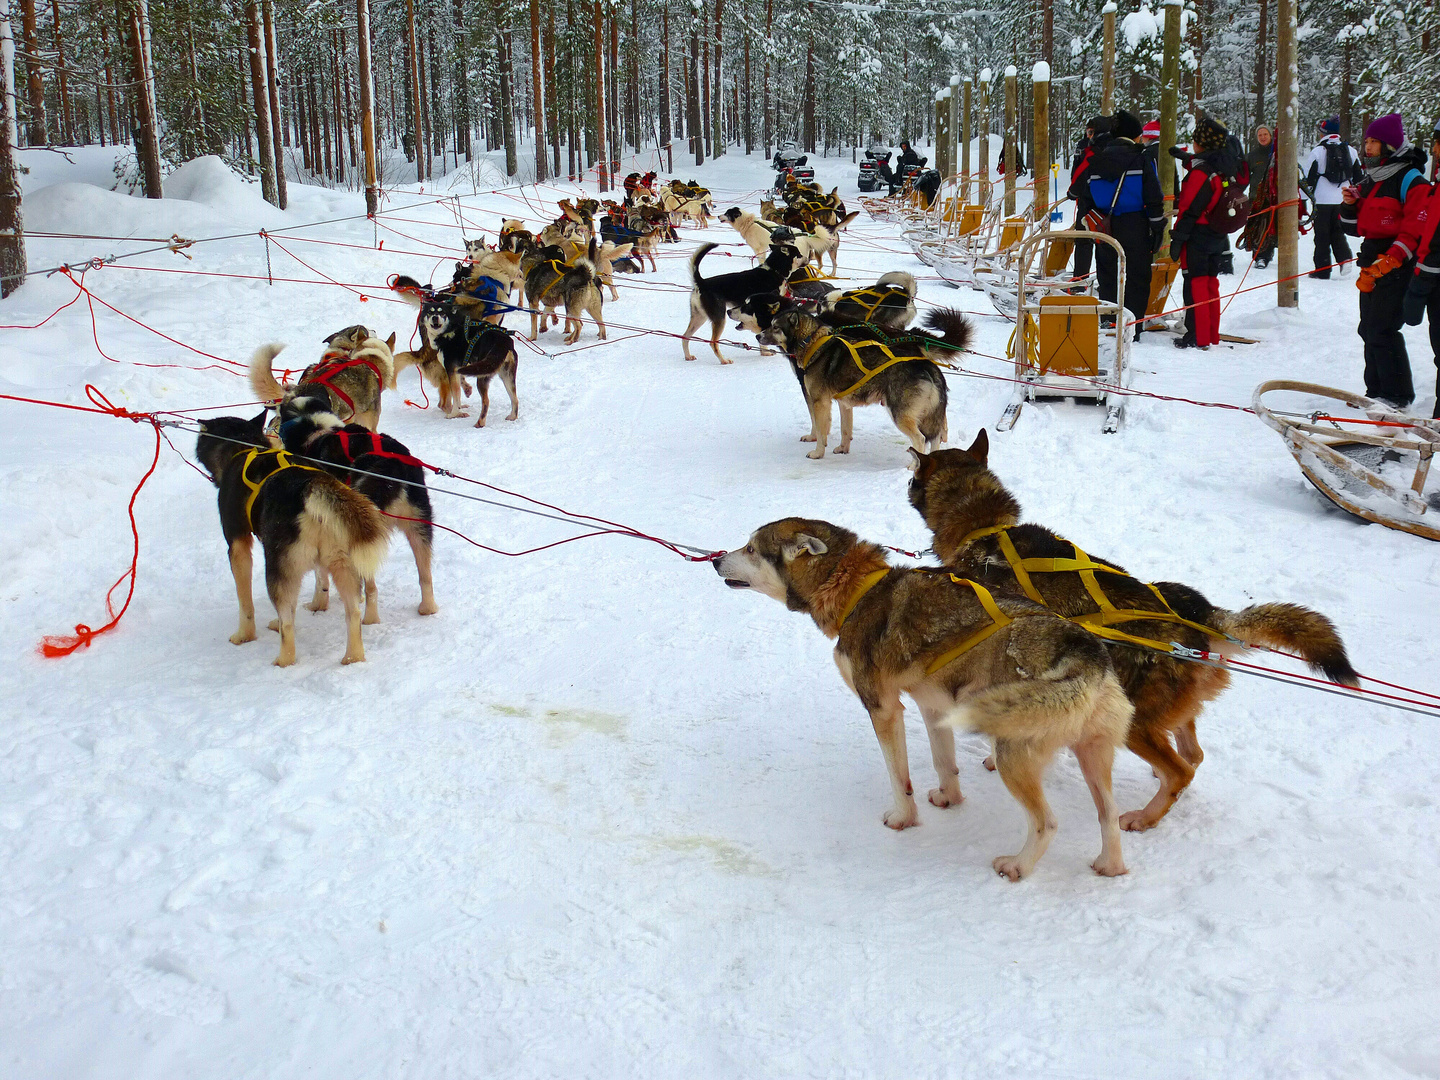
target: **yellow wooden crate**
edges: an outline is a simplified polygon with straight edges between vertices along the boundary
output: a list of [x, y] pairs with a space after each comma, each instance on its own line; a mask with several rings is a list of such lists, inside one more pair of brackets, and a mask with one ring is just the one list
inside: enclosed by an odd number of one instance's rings
[[1095, 377], [1099, 370], [1099, 355], [1100, 321], [1097, 297], [1085, 295], [1075, 296], [1060, 295], [1041, 297], [1037, 339], [1033, 343], [1032, 362], [1041, 372]]

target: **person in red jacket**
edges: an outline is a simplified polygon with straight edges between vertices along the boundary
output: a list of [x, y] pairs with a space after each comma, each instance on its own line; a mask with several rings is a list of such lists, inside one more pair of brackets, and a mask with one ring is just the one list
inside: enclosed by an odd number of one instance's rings
[[1212, 224], [1210, 214], [1219, 205], [1225, 181], [1248, 185], [1248, 171], [1240, 144], [1217, 119], [1201, 113], [1195, 129], [1194, 142], [1197, 153], [1187, 161], [1189, 168], [1176, 201], [1176, 217], [1171, 232], [1171, 258], [1183, 268], [1183, 298], [1187, 309], [1187, 331], [1174, 343], [1177, 348], [1206, 348], [1219, 342], [1220, 309], [1218, 275], [1229, 245], [1226, 232]]
[[1435, 233], [1440, 221], [1440, 122], [1432, 130], [1430, 147], [1432, 187], [1414, 274], [1409, 280], [1404, 301], [1405, 323], [1415, 326], [1428, 317], [1430, 341], [1437, 368], [1436, 403], [1431, 416], [1440, 420], [1440, 287], [1440, 244], [1436, 244]]
[[1423, 178], [1424, 153], [1405, 141], [1401, 114], [1393, 113], [1375, 119], [1364, 132], [1364, 178], [1358, 187], [1350, 186], [1342, 190], [1341, 229], [1362, 239], [1357, 258], [1360, 320], [1358, 331], [1364, 343], [1366, 395], [1401, 409], [1409, 406], [1414, 398], [1412, 375], [1402, 332], [1405, 295], [1428, 218], [1429, 183]]

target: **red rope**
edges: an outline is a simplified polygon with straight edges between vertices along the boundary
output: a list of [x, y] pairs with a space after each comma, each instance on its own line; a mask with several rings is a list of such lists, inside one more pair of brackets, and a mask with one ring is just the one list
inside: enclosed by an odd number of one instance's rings
[[[89, 646], [96, 637], [113, 629], [128, 611], [135, 589], [139, 550], [138, 527], [135, 518], [135, 504], [140, 492], [157, 467], [161, 440], [161, 426], [154, 416], [146, 413], [136, 413], [114, 406], [95, 386], [86, 384], [85, 391], [88, 399], [98, 407], [90, 409], [66, 405], [61, 407], [105, 414], [138, 422], [150, 422], [155, 438], [152, 460], [133, 491], [126, 508], [132, 535], [132, 557], [129, 566], [108, 590], [105, 599], [108, 622], [96, 629], [83, 624], [76, 624], [73, 635], [48, 635], [41, 640], [40, 653], [49, 658], [62, 657]], [[117, 613], [113, 603], [114, 592], [128, 579], [128, 587], [124, 602]]]

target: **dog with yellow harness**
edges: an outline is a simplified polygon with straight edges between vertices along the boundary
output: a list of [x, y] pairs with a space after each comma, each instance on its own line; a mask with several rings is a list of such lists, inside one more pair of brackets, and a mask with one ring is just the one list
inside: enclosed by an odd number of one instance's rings
[[832, 401], [840, 405], [840, 441], [833, 452], [849, 453], [853, 430], [853, 410], [860, 405], [884, 404], [898, 428], [920, 452], [938, 446], [949, 436], [946, 415], [948, 392], [944, 375], [931, 355], [931, 349], [964, 350], [970, 342], [972, 327], [960, 313], [946, 308], [930, 313], [930, 325], [943, 331], [943, 337], [918, 331], [893, 334], [870, 324], [840, 325], [789, 307], [772, 314], [767, 309], [759, 322], [769, 321], [757, 338], [762, 344], [777, 345], [787, 353], [811, 415], [811, 432], [800, 441], [817, 443], [807, 456], [815, 460], [824, 457], [830, 430]]
[[1196, 719], [1206, 702], [1217, 698], [1229, 685], [1228, 671], [1184, 659], [1186, 651], [1236, 655], [1255, 645], [1292, 652], [1330, 680], [1354, 687], [1358, 681], [1334, 624], [1321, 613], [1290, 603], [1263, 603], [1232, 612], [1214, 606], [1194, 588], [1172, 582], [1144, 583], [1130, 576], [1117, 564], [1093, 557], [1041, 525], [1019, 524], [1020, 505], [988, 466], [988, 436], [983, 429], [969, 448], [915, 454], [917, 465], [909, 486], [909, 499], [934, 534], [934, 551], [947, 568], [995, 589], [1024, 594], [1105, 641], [1120, 682], [1136, 710], [1125, 745], [1154, 768], [1161, 787], [1146, 807], [1121, 815], [1121, 828], [1140, 832], [1157, 825], [1189, 784], [1204, 756], [1196, 737]]
[[295, 460], [285, 451], [271, 448], [264, 431], [264, 411], [256, 418], [220, 417], [201, 422], [195, 455], [217, 485], [220, 518], [239, 605], [239, 627], [229, 640], [238, 645], [257, 639], [252, 588], [253, 538], [259, 538], [264, 552], [266, 588], [279, 618], [280, 650], [274, 664], [283, 667], [296, 662], [295, 611], [304, 575], [313, 568], [322, 568], [334, 581], [345, 606], [348, 642], [342, 661], [343, 665], [366, 660], [361, 633], [361, 583], [374, 577], [388, 550], [388, 531], [383, 517], [372, 501], [321, 469]]
[[356, 324], [325, 338], [326, 350], [319, 362], [306, 367], [296, 384], [282, 384], [274, 376], [272, 362], [285, 346], [279, 344], [263, 346], [252, 357], [248, 380], [257, 399], [279, 405], [288, 397], [322, 387], [329, 395], [333, 410], [346, 423], [357, 423], [372, 431], [378, 430], [382, 394], [385, 388], [395, 388], [395, 370], [392, 350], [396, 339], [393, 334], [384, 342], [364, 326]]
[[867, 709], [887, 765], [895, 804], [883, 821], [897, 831], [920, 823], [908, 766], [901, 693], [912, 696], [924, 720], [939, 781], [928, 800], [939, 808], [961, 804], [953, 729], [979, 732], [993, 737], [996, 763], [1008, 789], [1026, 810], [1030, 825], [1022, 851], [993, 859], [994, 870], [1013, 881], [1030, 874], [1058, 828], [1044, 795], [1042, 774], [1062, 746], [1074, 751], [1099, 812], [1103, 848], [1091, 867], [1103, 876], [1126, 874], [1111, 776], [1114, 751], [1124, 741], [1131, 710], [1100, 639], [1018, 594], [990, 590], [976, 581], [934, 570], [891, 568], [880, 547], [828, 522], [787, 517], [753, 532], [742, 550], [729, 552], [714, 563], [717, 572], [732, 589], [754, 589], [812, 617], [820, 631], [836, 641], [834, 659], [843, 679]]
[[565, 310], [564, 343], [573, 345], [578, 339], [583, 326], [582, 314], [588, 314], [597, 325], [599, 340], [606, 339], [601, 281], [594, 259], [596, 246], [593, 236], [588, 242], [588, 256], [567, 261], [565, 251], [553, 244], [539, 249], [524, 259], [526, 304], [531, 314], [530, 341], [536, 341], [539, 333], [545, 332], [547, 319], [552, 326], [560, 321], [555, 311], [562, 306]]

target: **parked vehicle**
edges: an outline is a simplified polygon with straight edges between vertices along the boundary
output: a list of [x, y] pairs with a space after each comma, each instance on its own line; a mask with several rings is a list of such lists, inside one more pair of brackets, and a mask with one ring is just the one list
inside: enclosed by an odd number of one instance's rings
[[783, 191], [788, 178], [793, 177], [796, 181], [813, 182], [815, 169], [807, 164], [807, 156], [801, 152], [797, 144], [791, 140], [779, 144], [772, 163], [777, 173], [774, 188], [777, 192]]
[[865, 151], [864, 157], [859, 165], [859, 174], [857, 184], [860, 191], [872, 192], [883, 183], [887, 183], [883, 175], [889, 171], [889, 163], [893, 155], [891, 150], [878, 146], [873, 146]]

